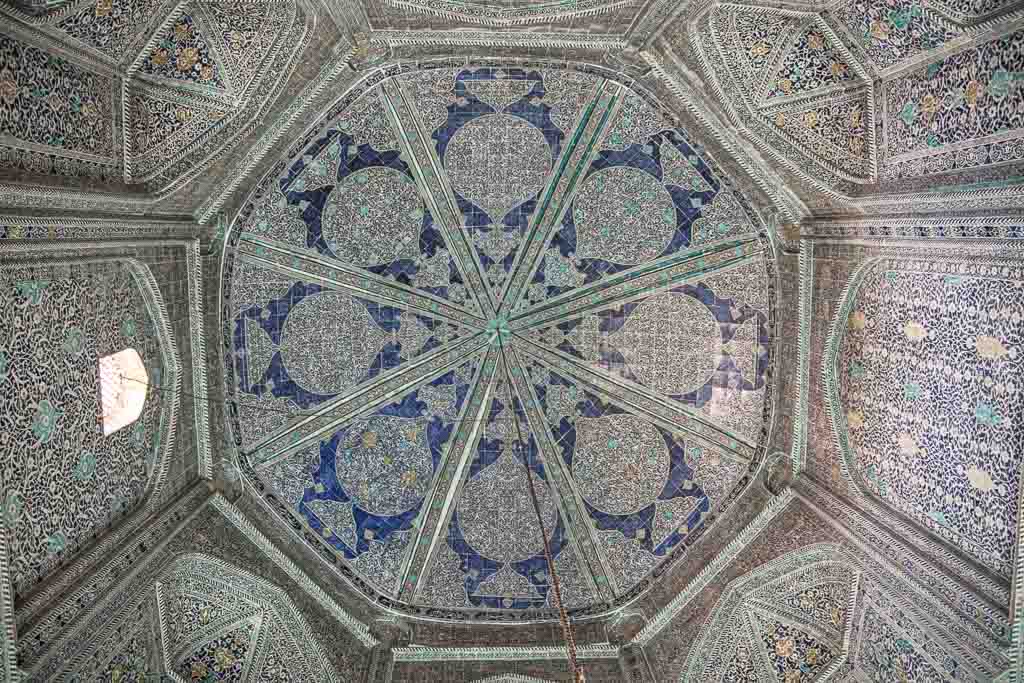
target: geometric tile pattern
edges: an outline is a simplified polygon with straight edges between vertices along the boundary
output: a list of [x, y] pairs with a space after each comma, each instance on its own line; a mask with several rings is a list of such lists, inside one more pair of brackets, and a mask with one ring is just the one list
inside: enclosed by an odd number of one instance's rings
[[[150, 195], [165, 195], [191, 180], [263, 120], [293, 72], [297, 57], [311, 41], [316, 12], [301, 3], [266, 0], [243, 2], [196, 0], [183, 5], [169, 0], [78, 0], [31, 19], [4, 9], [4, 23], [36, 25], [0, 39], [0, 121], [5, 136], [0, 149], [0, 167], [24, 176], [42, 174], [97, 181], [141, 184]], [[61, 45], [59, 52], [49, 50], [51, 44]]]
[[1021, 352], [1024, 341], [1017, 321], [1024, 319], [1024, 299], [1019, 268], [1005, 271], [995, 267], [967, 274], [963, 267], [882, 261], [864, 267], [850, 291], [833, 340], [836, 426], [847, 463], [862, 489], [949, 541], [982, 564], [1008, 579], [1013, 574], [1020, 482], [1019, 454], [1024, 448], [1020, 431], [1013, 426], [1020, 421]]
[[186, 554], [178, 557], [161, 576], [156, 585], [164, 666], [186, 680], [225, 681], [263, 680], [289, 681], [304, 680], [334, 680], [326, 656], [302, 615], [279, 589], [222, 561], [203, 555]]
[[[822, 18], [810, 14], [796, 15], [773, 10], [724, 5], [713, 7], [701, 25], [706, 30], [695, 39], [708, 77], [728, 99], [727, 107], [771, 148], [774, 154], [796, 164], [802, 159], [826, 172], [823, 178], [843, 178], [861, 183], [869, 181], [873, 174], [869, 103], [870, 83], [862, 77], [845, 48]], [[744, 83], [746, 87], [730, 87], [732, 81]]]
[[685, 680], [776, 681], [783, 683], [828, 680], [846, 660], [853, 600], [857, 589], [858, 573], [846, 563], [837, 561], [834, 545], [815, 546], [785, 555], [735, 580], [729, 585], [702, 627], [699, 640], [687, 659]]
[[645, 589], [655, 568], [683, 555], [707, 521], [724, 512], [749, 480], [747, 470], [761, 453], [765, 410], [770, 410], [771, 256], [757, 236], [762, 224], [730, 182], [655, 103], [624, 86], [589, 71], [491, 66], [409, 70], [367, 84], [341, 100], [294, 148], [292, 159], [257, 188], [229, 234], [223, 307], [227, 385], [232, 396], [229, 420], [244, 474], [272, 496], [288, 525], [298, 525], [348, 580], [394, 609], [458, 619], [480, 612], [500, 620], [554, 617], [550, 572], [528, 485], [532, 477], [565, 604], [579, 614]]

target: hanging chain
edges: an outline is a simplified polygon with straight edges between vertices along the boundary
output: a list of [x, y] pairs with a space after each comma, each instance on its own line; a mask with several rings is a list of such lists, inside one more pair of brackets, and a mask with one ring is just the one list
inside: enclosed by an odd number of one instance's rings
[[[523, 439], [518, 420], [515, 405], [512, 404], [513, 418], [519, 442], [524, 452], [523, 463], [526, 470], [529, 492], [537, 518], [542, 537], [545, 557], [555, 595], [555, 599], [570, 661], [576, 683], [584, 683], [585, 675], [578, 663], [573, 628], [562, 601], [561, 595], [560, 584], [551, 553], [550, 546], [535, 488], [532, 472], [527, 458], [529, 446]], [[498, 335], [499, 347], [507, 381], [511, 377], [500, 334]]]

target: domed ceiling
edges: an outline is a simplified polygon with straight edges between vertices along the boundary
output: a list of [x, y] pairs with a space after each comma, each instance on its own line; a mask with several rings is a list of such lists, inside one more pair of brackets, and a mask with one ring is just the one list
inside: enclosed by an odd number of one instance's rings
[[602, 74], [535, 66], [381, 71], [337, 102], [254, 192], [230, 232], [223, 273], [224, 345], [231, 424], [243, 474], [279, 517], [365, 595], [391, 609], [446, 619], [538, 620], [555, 617], [553, 592], [526, 475], [530, 467], [566, 604], [575, 615], [602, 613], [643, 593], [743, 491], [761, 460], [771, 405], [772, 251], [759, 218], [698, 145], [649, 99]]

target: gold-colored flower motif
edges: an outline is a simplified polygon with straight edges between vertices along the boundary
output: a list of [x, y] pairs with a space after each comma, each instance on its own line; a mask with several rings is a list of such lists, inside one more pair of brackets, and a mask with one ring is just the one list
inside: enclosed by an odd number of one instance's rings
[[95, 8], [95, 17], [103, 17], [107, 16], [111, 13], [112, 9], [113, 0], [97, 0]]
[[235, 664], [236, 660], [233, 654], [227, 648], [218, 648], [214, 654], [214, 658], [217, 668], [221, 671], [231, 668]]
[[219, 121], [225, 117], [225, 112], [218, 110], [213, 110], [208, 112], [208, 116], [209, 120], [214, 121], [214, 122]]
[[904, 327], [904, 332], [908, 339], [912, 341], [919, 341], [927, 337], [928, 334], [926, 328], [920, 323], [916, 321], [909, 321]]
[[818, 116], [817, 112], [812, 110], [807, 112], [803, 116], [804, 124], [809, 128], [813, 128], [817, 125], [818, 121]]
[[849, 66], [844, 63], [837, 61], [833, 61], [830, 66], [830, 70], [833, 76], [837, 78], [842, 78], [847, 74]]
[[178, 122], [183, 123], [188, 122], [192, 117], [194, 113], [190, 110], [184, 107], [177, 109], [175, 114]]
[[364, 448], [370, 449], [374, 448], [378, 443], [378, 436], [376, 432], [372, 431], [368, 431], [362, 434], [362, 444]]
[[978, 354], [983, 358], [989, 360], [1000, 360], [1009, 354], [1009, 352], [1000, 340], [991, 336], [981, 335], [976, 338], [975, 345]]
[[784, 128], [786, 121], [786, 117], [784, 113], [780, 112], [775, 115], [775, 125], [780, 128]]
[[204, 625], [209, 623], [211, 618], [210, 608], [205, 607], [200, 610], [199, 617], [199, 622]]
[[199, 60], [199, 56], [198, 49], [194, 47], [186, 47], [179, 50], [176, 55], [177, 67], [180, 72], [186, 72], [192, 69]]
[[791, 638], [783, 638], [783, 639], [776, 641], [774, 648], [777, 656], [787, 658], [795, 652], [796, 646], [795, 641]]
[[18, 94], [18, 84], [14, 73], [6, 69], [0, 72], [0, 98], [6, 105], [10, 106], [14, 104]]
[[922, 97], [920, 107], [921, 111], [928, 115], [934, 115], [938, 108], [938, 100], [933, 94], [929, 93]]
[[864, 150], [864, 139], [858, 136], [850, 136], [848, 142], [851, 153], [856, 156], [860, 156]]
[[180, 22], [174, 26], [174, 39], [179, 42], [187, 40], [191, 34], [191, 28], [186, 22]]
[[862, 414], [859, 411], [849, 410], [846, 415], [848, 424], [851, 429], [860, 429], [864, 424], [864, 419]]
[[754, 45], [750, 48], [750, 52], [753, 57], [758, 58], [764, 57], [770, 53], [771, 49], [769, 45], [763, 42], [759, 42]]
[[849, 127], [855, 129], [860, 127], [862, 122], [862, 109], [858, 106], [853, 108], [850, 112], [849, 117]]
[[321, 529], [321, 533], [325, 538], [329, 538], [333, 533], [332, 529], [331, 528], [327, 526], [323, 526]]
[[841, 622], [842, 618], [842, 612], [839, 607], [833, 606], [831, 612], [831, 618], [832, 622], [835, 626], [839, 626]]
[[794, 85], [790, 79], [780, 79], [778, 82], [778, 87], [783, 93], [788, 94], [792, 93], [794, 89]]
[[125, 670], [123, 666], [118, 665], [111, 671], [110, 678], [111, 683], [119, 683], [123, 679], [125, 674]]
[[213, 67], [209, 65], [203, 65], [200, 70], [200, 76], [201, 80], [212, 80], [214, 72]]
[[204, 662], [198, 661], [193, 663], [191, 669], [191, 678], [194, 680], [200, 680], [206, 678], [209, 672], [207, 665]]
[[817, 648], [809, 648], [805, 656], [805, 660], [809, 666], [813, 666], [818, 663], [819, 655]]
[[166, 49], [161, 48], [156, 51], [153, 56], [153, 61], [156, 65], [161, 66], [166, 65], [169, 61], [169, 54]]
[[418, 477], [418, 473], [413, 470], [408, 470], [401, 475], [400, 481], [402, 486], [407, 488], [414, 486], [417, 481]]
[[811, 49], [818, 51], [824, 50], [825, 44], [824, 37], [819, 33], [813, 32], [808, 35], [808, 44]]
[[784, 674], [784, 683], [798, 683], [801, 679], [801, 671], [797, 669], [788, 669]]
[[866, 315], [861, 311], [855, 311], [850, 315], [849, 322], [849, 328], [856, 330], [862, 330], [866, 327], [867, 321]]
[[99, 117], [99, 110], [95, 103], [91, 102], [88, 102], [82, 105], [81, 114], [87, 119], [92, 122], [95, 122]]
[[870, 31], [871, 36], [877, 40], [881, 41], [886, 39], [889, 34], [889, 27], [887, 23], [881, 20], [875, 20], [871, 22]]
[[976, 465], [969, 468], [966, 473], [968, 479], [972, 487], [978, 490], [986, 493], [990, 492], [994, 488], [994, 484], [989, 473], [985, 470], [980, 469]]
[[975, 80], [971, 80], [966, 86], [964, 95], [966, 103], [972, 108], [976, 106], [978, 99], [984, 94], [984, 88], [982, 84]]
[[234, 30], [228, 34], [228, 39], [233, 49], [240, 50], [244, 47], [244, 41], [245, 35], [242, 31]]

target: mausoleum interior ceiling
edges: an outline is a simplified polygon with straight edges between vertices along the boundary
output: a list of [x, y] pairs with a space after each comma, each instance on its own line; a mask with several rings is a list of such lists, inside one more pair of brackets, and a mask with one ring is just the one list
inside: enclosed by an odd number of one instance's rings
[[1013, 681], [1024, 668], [1020, 482], [1024, 223], [1024, 3], [1020, 0], [571, 0], [0, 0], [0, 303], [0, 506], [0, 679], [122, 681], [160, 671], [179, 680], [572, 681], [561, 623], [571, 619], [578, 657], [591, 681]]
[[231, 233], [232, 262], [225, 272], [225, 349], [237, 413], [231, 422], [245, 473], [336, 554], [343, 572], [365, 589], [420, 608], [515, 610], [553, 608], [542, 539], [528, 493], [525, 463], [542, 484], [539, 496], [567, 604], [583, 610], [608, 609], [648, 585], [651, 571], [681, 556], [708, 519], [723, 513], [746, 485], [763, 452], [770, 380], [772, 251], [757, 234], [763, 222], [711, 160], [700, 156], [690, 136], [641, 93], [584, 68], [438, 68], [409, 71], [354, 92], [330, 113], [279, 176], [265, 178]]

